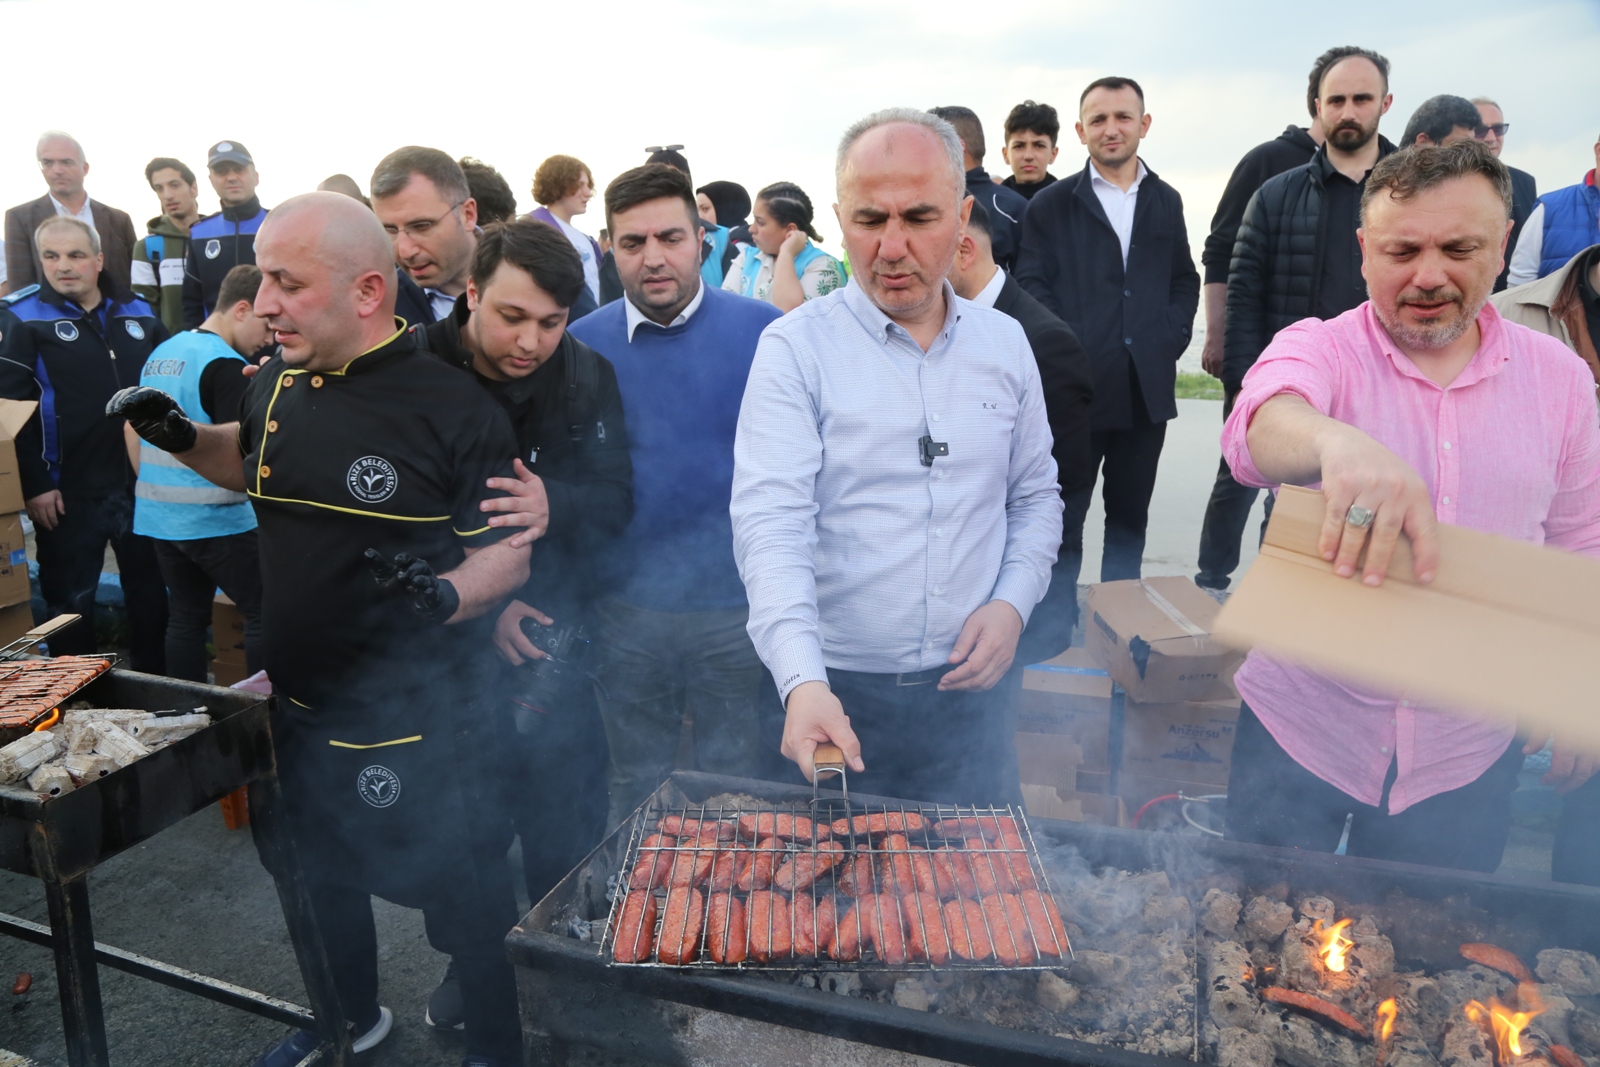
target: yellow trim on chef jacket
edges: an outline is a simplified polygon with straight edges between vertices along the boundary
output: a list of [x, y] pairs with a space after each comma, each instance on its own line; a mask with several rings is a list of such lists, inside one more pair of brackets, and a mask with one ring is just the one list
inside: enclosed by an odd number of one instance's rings
[[367, 750], [387, 747], [421, 741], [424, 735], [415, 735], [410, 737], [366, 745], [350, 743], [334, 740], [328, 742], [330, 746], [346, 749], [357, 750]]

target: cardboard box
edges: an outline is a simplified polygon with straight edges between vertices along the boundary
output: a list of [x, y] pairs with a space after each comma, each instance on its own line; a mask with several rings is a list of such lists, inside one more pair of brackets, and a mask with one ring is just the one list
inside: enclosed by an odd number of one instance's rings
[[0, 608], [28, 602], [32, 598], [28, 573], [26, 544], [20, 513], [0, 515]]
[[1083, 761], [1084, 751], [1075, 740], [1063, 734], [1039, 734], [1018, 732], [1014, 739], [1021, 781], [1025, 784], [1033, 784], [1054, 788], [1077, 789], [1078, 770]]
[[213, 684], [220, 686], [230, 686], [242, 681], [250, 675], [248, 669], [242, 662], [237, 664], [219, 660], [214, 660], [211, 666]]
[[37, 401], [21, 401], [5, 399], [0, 401], [0, 513], [17, 513], [24, 510], [25, 502], [20, 481], [20, 472], [15, 449], [15, 438], [33, 415], [37, 407]]
[[0, 608], [0, 645], [7, 644], [21, 637], [34, 627], [31, 602], [26, 601]]
[[1075, 742], [1081, 750], [1080, 764], [1101, 771], [1109, 768], [1108, 750], [1112, 697], [1111, 676], [1092, 659], [1085, 648], [1073, 648], [1045, 662], [1028, 666], [1024, 671], [1017, 726], [1019, 733], [1065, 736]]
[[214, 599], [212, 626], [212, 637], [216, 663], [236, 664], [242, 669], [246, 662], [244, 650], [244, 621], [242, 613], [225, 594], [218, 592]]
[[1548, 730], [1575, 747], [1600, 755], [1600, 715], [1595, 715], [1594, 659], [1600, 636], [1600, 562], [1570, 553], [1448, 525], [1438, 526], [1439, 560], [1432, 583], [1417, 583], [1409, 544], [1402, 538], [1380, 587], [1368, 587], [1358, 577], [1340, 578], [1316, 550], [1325, 507], [1321, 493], [1285, 486], [1278, 498], [1261, 553], [1215, 623], [1218, 637], [1242, 646], [1250, 645], [1382, 693], [1396, 694], [1519, 726], [1535, 735]]
[[1024, 811], [1031, 818], [1090, 823], [1101, 825], [1126, 827], [1128, 823], [1126, 807], [1120, 798], [1107, 795], [1052, 789], [1047, 786], [1023, 784]]
[[1160, 704], [1139, 704], [1129, 700], [1124, 703], [1123, 745], [1119, 773], [1119, 792], [1126, 794], [1120, 784], [1125, 776], [1168, 778], [1206, 784], [1225, 792], [1231, 768], [1231, 756], [1241, 703], [1236, 699], [1224, 702]]
[[1221, 606], [1186, 577], [1161, 577], [1149, 579], [1108, 582], [1092, 586], [1088, 595], [1087, 650], [1132, 699], [1148, 703], [1221, 700], [1237, 697], [1231, 680], [1245, 653], [1211, 637], [1211, 628]]

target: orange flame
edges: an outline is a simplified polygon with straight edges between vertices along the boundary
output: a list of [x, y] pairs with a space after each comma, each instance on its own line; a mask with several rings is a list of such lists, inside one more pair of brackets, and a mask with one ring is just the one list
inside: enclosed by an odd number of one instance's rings
[[1542, 1005], [1532, 1005], [1534, 1011], [1514, 1011], [1504, 1005], [1497, 999], [1491, 998], [1488, 1008], [1474, 999], [1464, 1007], [1467, 1018], [1482, 1026], [1486, 1018], [1490, 1024], [1498, 1051], [1497, 1062], [1508, 1065], [1514, 1057], [1523, 1056], [1521, 1036], [1530, 1021], [1545, 1010]]
[[1390, 997], [1379, 1004], [1376, 1010], [1378, 1022], [1377, 1030], [1379, 1042], [1387, 1042], [1392, 1035], [1398, 1012], [1396, 998]]
[[1322, 945], [1317, 954], [1323, 958], [1329, 970], [1335, 972], [1343, 972], [1346, 968], [1346, 953], [1355, 943], [1342, 935], [1343, 929], [1351, 924], [1353, 920], [1347, 918], [1339, 921], [1330, 929], [1323, 931], [1321, 920], [1317, 920], [1313, 932], [1323, 937]]

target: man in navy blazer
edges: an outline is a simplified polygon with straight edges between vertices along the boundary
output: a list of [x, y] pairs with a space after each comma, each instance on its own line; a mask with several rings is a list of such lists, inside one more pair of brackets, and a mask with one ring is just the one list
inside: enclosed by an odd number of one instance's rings
[[[1200, 278], [1191, 258], [1180, 196], [1141, 161], [1137, 148], [1151, 126], [1140, 86], [1130, 78], [1106, 77], [1093, 82], [1082, 94], [1076, 131], [1091, 158], [1079, 174], [1063, 178], [1033, 197], [1023, 222], [1016, 281], [1069, 325], [1089, 353], [1094, 375], [1094, 402], [1091, 412], [1091, 470], [1103, 473], [1106, 522], [1100, 581], [1140, 578], [1148, 511], [1167, 422], [1177, 414], [1174, 396], [1176, 362], [1189, 344], [1199, 298]], [[1083, 523], [1094, 488], [1091, 481], [1067, 499], [1062, 553], [1081, 561]]]

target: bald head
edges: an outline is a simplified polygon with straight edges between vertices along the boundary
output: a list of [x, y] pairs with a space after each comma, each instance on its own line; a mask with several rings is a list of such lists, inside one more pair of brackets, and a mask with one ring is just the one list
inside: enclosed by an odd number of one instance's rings
[[255, 307], [275, 331], [287, 363], [313, 370], [335, 369], [382, 342], [397, 330], [393, 316], [398, 276], [390, 240], [374, 214], [359, 202], [333, 192], [320, 191], [293, 197], [272, 210], [261, 226], [256, 239], [256, 260], [264, 276]]
[[367, 198], [356, 181], [348, 175], [339, 172], [325, 179], [318, 185], [318, 191], [332, 192], [349, 197], [370, 207]]

